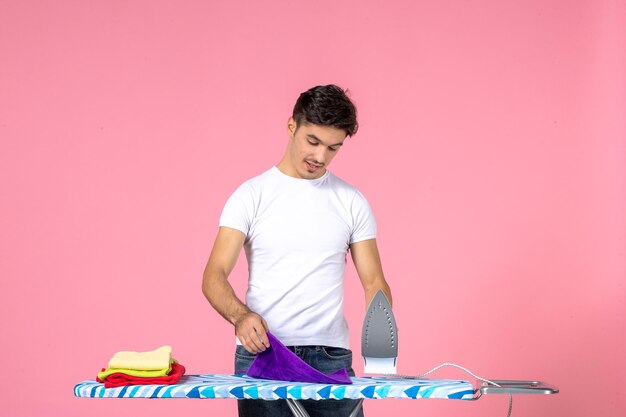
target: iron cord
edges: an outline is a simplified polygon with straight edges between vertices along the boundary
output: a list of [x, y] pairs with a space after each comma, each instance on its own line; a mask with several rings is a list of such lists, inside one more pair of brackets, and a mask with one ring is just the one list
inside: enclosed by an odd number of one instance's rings
[[[501, 387], [502, 386], [490, 380], [481, 377], [475, 374], [463, 366], [452, 363], [446, 363], [441, 364], [422, 374], [418, 375], [387, 374], [383, 374], [386, 376], [390, 376], [411, 379], [420, 379], [442, 368], [447, 366], [456, 368], [464, 371], [473, 377], [483, 382], [497, 387]], [[512, 403], [513, 399], [511, 393], [508, 393], [509, 399], [509, 403], [507, 417], [510, 417], [512, 413]], [[477, 390], [477, 395], [474, 399], [476, 400], [482, 396], [481, 390]]]

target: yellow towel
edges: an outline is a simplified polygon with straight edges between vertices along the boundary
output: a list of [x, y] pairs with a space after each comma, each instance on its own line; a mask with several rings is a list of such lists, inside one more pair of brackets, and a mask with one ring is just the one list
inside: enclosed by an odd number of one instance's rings
[[171, 364], [176, 361], [172, 357], [170, 364], [167, 368], [158, 370], [141, 370], [118, 368], [108, 368], [98, 373], [97, 377], [103, 380], [113, 373], [121, 373], [137, 377], [157, 377], [164, 376], [168, 375], [171, 371]]
[[171, 346], [163, 346], [159, 348], [148, 352], [122, 351], [115, 353], [109, 362], [107, 367], [111, 368], [137, 370], [161, 370], [169, 368], [171, 359]]

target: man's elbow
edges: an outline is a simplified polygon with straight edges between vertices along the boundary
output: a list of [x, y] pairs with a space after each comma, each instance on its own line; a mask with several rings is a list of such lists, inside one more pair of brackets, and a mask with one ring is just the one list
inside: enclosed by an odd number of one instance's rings
[[383, 290], [383, 292], [390, 292], [390, 288], [388, 284], [383, 275], [378, 275], [372, 277], [368, 279], [363, 282], [364, 289], [368, 292], [376, 292], [379, 290]]
[[210, 270], [208, 268], [203, 272], [202, 287], [202, 291], [205, 297], [209, 300], [210, 300], [211, 291], [212, 285], [213, 284]]
[[220, 284], [226, 281], [226, 275], [225, 271], [220, 268], [208, 267], [208, 265], [203, 274], [202, 285], [202, 291], [206, 298], [211, 301], [212, 297], [221, 286]]
[[369, 302], [379, 290], [382, 290], [385, 296], [388, 300], [391, 306], [393, 305], [392, 300], [392, 296], [390, 287], [384, 278], [381, 277], [381, 279], [374, 280], [369, 283], [365, 290], [366, 294], [367, 301]]

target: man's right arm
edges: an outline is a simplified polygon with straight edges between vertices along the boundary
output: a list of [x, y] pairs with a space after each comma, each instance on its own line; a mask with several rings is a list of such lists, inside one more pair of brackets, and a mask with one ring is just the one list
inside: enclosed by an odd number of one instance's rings
[[245, 349], [252, 353], [256, 353], [266, 350], [270, 345], [266, 334], [268, 330], [267, 324], [263, 318], [250, 310], [247, 306], [238, 299], [228, 280], [230, 274], [235, 265], [246, 237], [242, 232], [236, 229], [225, 227], [220, 227], [212, 250], [203, 275], [202, 289], [205, 296], [215, 310], [227, 320], [234, 325], [236, 334]]

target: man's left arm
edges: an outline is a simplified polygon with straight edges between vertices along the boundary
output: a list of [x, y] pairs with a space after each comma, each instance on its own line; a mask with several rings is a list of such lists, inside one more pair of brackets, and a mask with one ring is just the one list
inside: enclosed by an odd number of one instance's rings
[[378, 290], [382, 290], [392, 306], [392, 298], [390, 288], [384, 277], [382, 266], [375, 238], [350, 244], [350, 250], [352, 259], [364, 289], [365, 295], [365, 306], [367, 307]]

